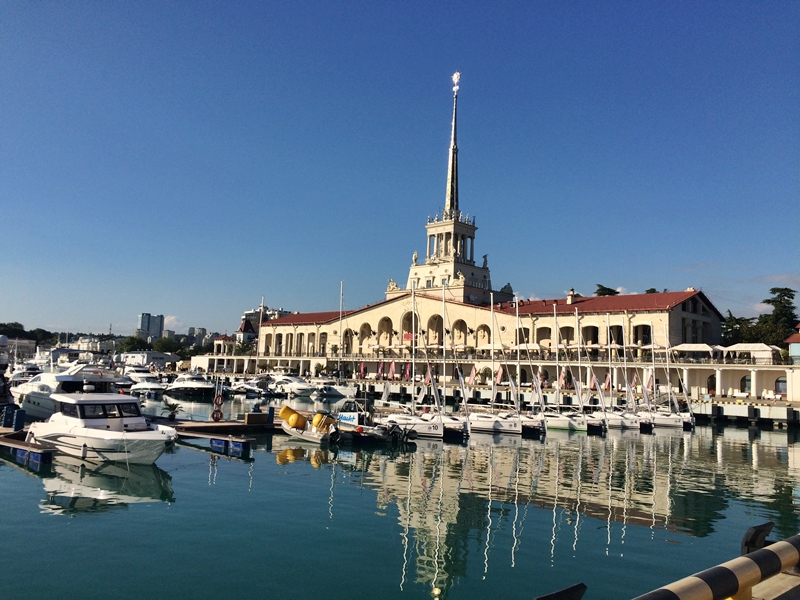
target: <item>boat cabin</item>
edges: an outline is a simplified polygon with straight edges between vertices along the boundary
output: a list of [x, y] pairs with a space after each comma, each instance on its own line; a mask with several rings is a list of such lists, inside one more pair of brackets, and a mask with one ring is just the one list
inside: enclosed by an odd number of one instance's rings
[[58, 404], [58, 415], [65, 418], [80, 420], [83, 426], [95, 429], [106, 429], [114, 431], [135, 431], [147, 428], [147, 424], [142, 414], [137, 400], [128, 396], [113, 393], [84, 395], [84, 394], [64, 394], [52, 394], [51, 399]]

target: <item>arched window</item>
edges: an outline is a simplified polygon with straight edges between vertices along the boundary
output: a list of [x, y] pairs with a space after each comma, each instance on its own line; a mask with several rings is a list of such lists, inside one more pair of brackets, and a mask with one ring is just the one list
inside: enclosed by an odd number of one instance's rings
[[780, 377], [776, 378], [774, 386], [774, 392], [777, 394], [783, 394], [783, 395], [787, 394], [787, 379], [784, 375]]
[[716, 392], [717, 385], [716, 384], [716, 375], [712, 375], [708, 377], [707, 382], [707, 389], [709, 394], [715, 394]]
[[749, 393], [751, 390], [751, 380], [750, 375], [746, 375], [741, 378], [740, 382], [739, 391], [745, 393], [743, 392]]

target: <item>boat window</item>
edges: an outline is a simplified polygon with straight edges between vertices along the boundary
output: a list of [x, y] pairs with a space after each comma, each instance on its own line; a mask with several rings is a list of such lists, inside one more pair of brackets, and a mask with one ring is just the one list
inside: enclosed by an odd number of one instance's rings
[[121, 417], [120, 411], [117, 405], [108, 404], [104, 406], [108, 417], [111, 418], [117, 418]]
[[81, 417], [87, 419], [101, 418], [105, 418], [105, 413], [103, 405], [95, 404], [88, 404], [80, 406]]
[[78, 407], [73, 404], [65, 404], [67, 403], [61, 405], [61, 413], [67, 416], [78, 418]]
[[140, 412], [139, 407], [136, 403], [126, 403], [118, 405], [121, 410], [123, 417], [137, 416], [135, 417], [141, 416]]
[[61, 393], [75, 393], [82, 392], [84, 384], [82, 380], [80, 381], [63, 381], [61, 384]]

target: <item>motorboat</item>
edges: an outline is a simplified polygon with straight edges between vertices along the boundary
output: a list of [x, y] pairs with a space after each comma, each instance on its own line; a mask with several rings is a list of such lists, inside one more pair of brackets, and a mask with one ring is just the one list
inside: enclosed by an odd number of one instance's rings
[[324, 411], [318, 411], [311, 420], [285, 404], [279, 412], [282, 430], [292, 437], [319, 445], [338, 442], [340, 438], [339, 431], [336, 425], [336, 420], [328, 413]]
[[470, 432], [481, 433], [501, 433], [522, 435], [522, 421], [519, 414], [512, 412], [497, 412], [499, 413], [470, 411], [469, 416], [469, 424]]
[[237, 395], [244, 395], [250, 397], [260, 396], [263, 394], [264, 390], [251, 383], [240, 381], [233, 383], [230, 387], [230, 393]]
[[272, 390], [279, 393], [286, 393], [287, 395], [302, 396], [310, 396], [316, 391], [316, 387], [311, 384], [301, 377], [289, 375], [279, 375], [271, 385]]
[[141, 412], [137, 399], [131, 396], [109, 393], [82, 394], [78, 393], [53, 393], [49, 398], [58, 408], [47, 421], [31, 424], [26, 438], [26, 442], [53, 444], [61, 453], [91, 461], [124, 461], [130, 464], [152, 464], [177, 438], [176, 429], [166, 426], [148, 424]]
[[353, 441], [376, 441], [380, 442], [399, 441], [416, 438], [416, 434], [410, 435], [395, 425], [387, 425], [376, 423], [372, 412], [368, 410], [355, 399], [345, 400], [336, 415], [338, 428], [353, 435]]
[[26, 363], [26, 364], [19, 365], [14, 369], [9, 378], [8, 384], [9, 390], [29, 381], [34, 377], [44, 371], [35, 364], [30, 364]]
[[137, 396], [156, 397], [163, 394], [167, 388], [156, 375], [149, 372], [147, 376], [139, 375], [139, 379], [130, 388], [130, 394]]
[[316, 394], [319, 396], [331, 398], [344, 397], [355, 397], [358, 390], [355, 385], [351, 385], [343, 384], [332, 379], [325, 379], [323, 380], [311, 381], [316, 387]]
[[79, 364], [62, 373], [41, 373], [35, 376], [28, 381], [11, 388], [11, 393], [18, 405], [26, 411], [26, 416], [32, 419], [48, 419], [57, 409], [56, 404], [51, 398], [52, 394], [69, 393], [83, 393], [88, 395], [111, 393], [116, 392], [115, 385], [119, 380], [116, 374], [104, 368], [91, 365]]
[[217, 389], [215, 383], [207, 380], [201, 375], [197, 373], [182, 373], [171, 383], [165, 388], [165, 393], [171, 396], [184, 396], [198, 397], [210, 399], [213, 398]]
[[124, 370], [123, 375], [130, 377], [134, 382], [138, 383], [150, 378], [155, 377], [149, 367], [142, 365], [127, 365]]

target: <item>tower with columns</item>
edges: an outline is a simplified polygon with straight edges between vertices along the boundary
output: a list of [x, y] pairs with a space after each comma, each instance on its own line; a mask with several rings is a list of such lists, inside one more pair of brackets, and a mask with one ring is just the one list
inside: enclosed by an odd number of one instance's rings
[[[481, 305], [489, 304], [493, 292], [487, 254], [483, 256], [478, 264], [475, 259], [475, 217], [462, 212], [459, 206], [457, 124], [457, 107], [460, 73], [456, 72], [452, 78], [454, 85], [453, 113], [448, 165], [446, 194], [444, 208], [432, 218], [428, 216], [426, 227], [427, 236], [424, 255], [420, 257], [418, 253], [414, 252], [405, 291], [391, 281], [386, 293], [387, 300], [415, 288], [420, 292], [440, 295], [444, 286], [446, 298], [470, 304]], [[509, 284], [499, 291], [494, 291], [494, 302], [510, 301], [514, 295]]]

